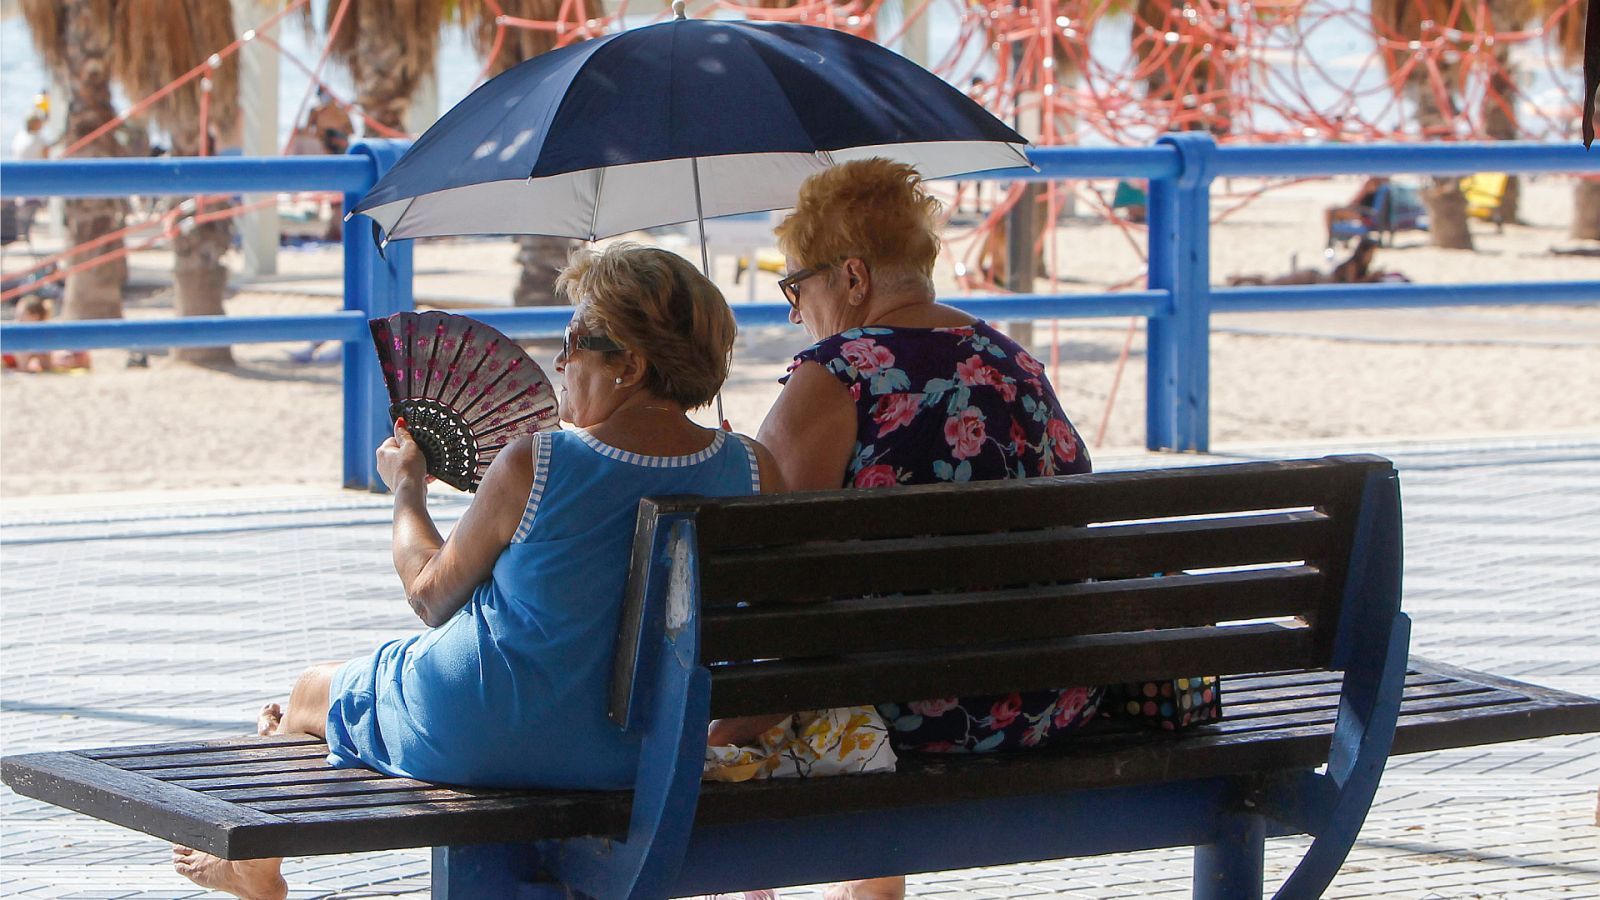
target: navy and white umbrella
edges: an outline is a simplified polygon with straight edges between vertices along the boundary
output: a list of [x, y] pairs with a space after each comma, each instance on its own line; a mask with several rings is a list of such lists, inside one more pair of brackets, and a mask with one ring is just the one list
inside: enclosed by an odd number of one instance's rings
[[884, 157], [911, 164], [926, 178], [1029, 165], [1021, 136], [945, 81], [878, 44], [836, 31], [797, 24], [682, 19], [599, 37], [533, 58], [486, 82], [437, 121], [350, 212], [370, 216], [387, 239], [474, 234], [539, 234], [595, 240], [643, 228], [792, 206], [802, 180], [827, 166], [859, 158]]

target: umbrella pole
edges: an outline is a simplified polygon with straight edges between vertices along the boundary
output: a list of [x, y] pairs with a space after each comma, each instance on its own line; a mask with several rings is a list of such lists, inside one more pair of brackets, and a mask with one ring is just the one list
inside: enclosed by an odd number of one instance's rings
[[[708, 280], [712, 279], [709, 262], [709, 256], [704, 221], [698, 161], [698, 157], [691, 157], [691, 166], [699, 241], [702, 260], [702, 273]], [[724, 413], [722, 395], [719, 388], [716, 398], [717, 420], [724, 430], [732, 431]]]

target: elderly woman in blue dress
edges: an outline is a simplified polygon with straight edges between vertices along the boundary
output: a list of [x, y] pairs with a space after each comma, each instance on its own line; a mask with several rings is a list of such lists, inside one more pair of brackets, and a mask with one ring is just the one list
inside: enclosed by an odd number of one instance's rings
[[[402, 424], [376, 452], [379, 474], [394, 491], [393, 560], [412, 610], [428, 628], [418, 635], [385, 644], [370, 656], [312, 667], [294, 685], [286, 710], [270, 703], [261, 713], [260, 734], [307, 733], [327, 737], [331, 765], [368, 767], [396, 776], [460, 785], [608, 789], [632, 786], [639, 750], [606, 721], [606, 693], [638, 502], [651, 494], [744, 495], [777, 489], [777, 466], [764, 448], [748, 437], [696, 426], [685, 413], [713, 399], [727, 375], [735, 331], [734, 318], [717, 288], [682, 259], [665, 251], [623, 244], [577, 256], [557, 284], [576, 306], [555, 371], [561, 375], [561, 415], [571, 429], [524, 437], [500, 452], [449, 539], [442, 537], [426, 509], [427, 479], [422, 453]], [[279, 860], [227, 861], [180, 846], [173, 851], [176, 869], [197, 883], [253, 900], [286, 896]]]

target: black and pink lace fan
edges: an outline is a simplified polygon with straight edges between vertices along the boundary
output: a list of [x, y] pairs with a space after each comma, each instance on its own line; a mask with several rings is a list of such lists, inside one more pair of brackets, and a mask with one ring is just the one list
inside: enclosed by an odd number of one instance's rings
[[518, 436], [559, 427], [558, 401], [546, 375], [521, 347], [495, 329], [466, 316], [433, 311], [400, 313], [369, 322], [391, 401], [390, 420], [403, 418], [427, 459], [427, 471], [439, 480], [464, 491], [474, 491], [498, 452]]

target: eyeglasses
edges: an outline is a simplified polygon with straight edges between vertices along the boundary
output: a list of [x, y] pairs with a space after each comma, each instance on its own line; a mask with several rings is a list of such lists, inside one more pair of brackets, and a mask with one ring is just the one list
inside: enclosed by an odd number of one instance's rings
[[779, 281], [779, 286], [789, 304], [797, 309], [799, 297], [799, 283], [837, 266], [837, 262], [819, 266], [804, 268], [788, 275]]
[[602, 334], [575, 334], [570, 325], [564, 330], [561, 357], [570, 358], [574, 349], [585, 349], [603, 352], [610, 352], [619, 351], [624, 349], [622, 345], [609, 337]]

